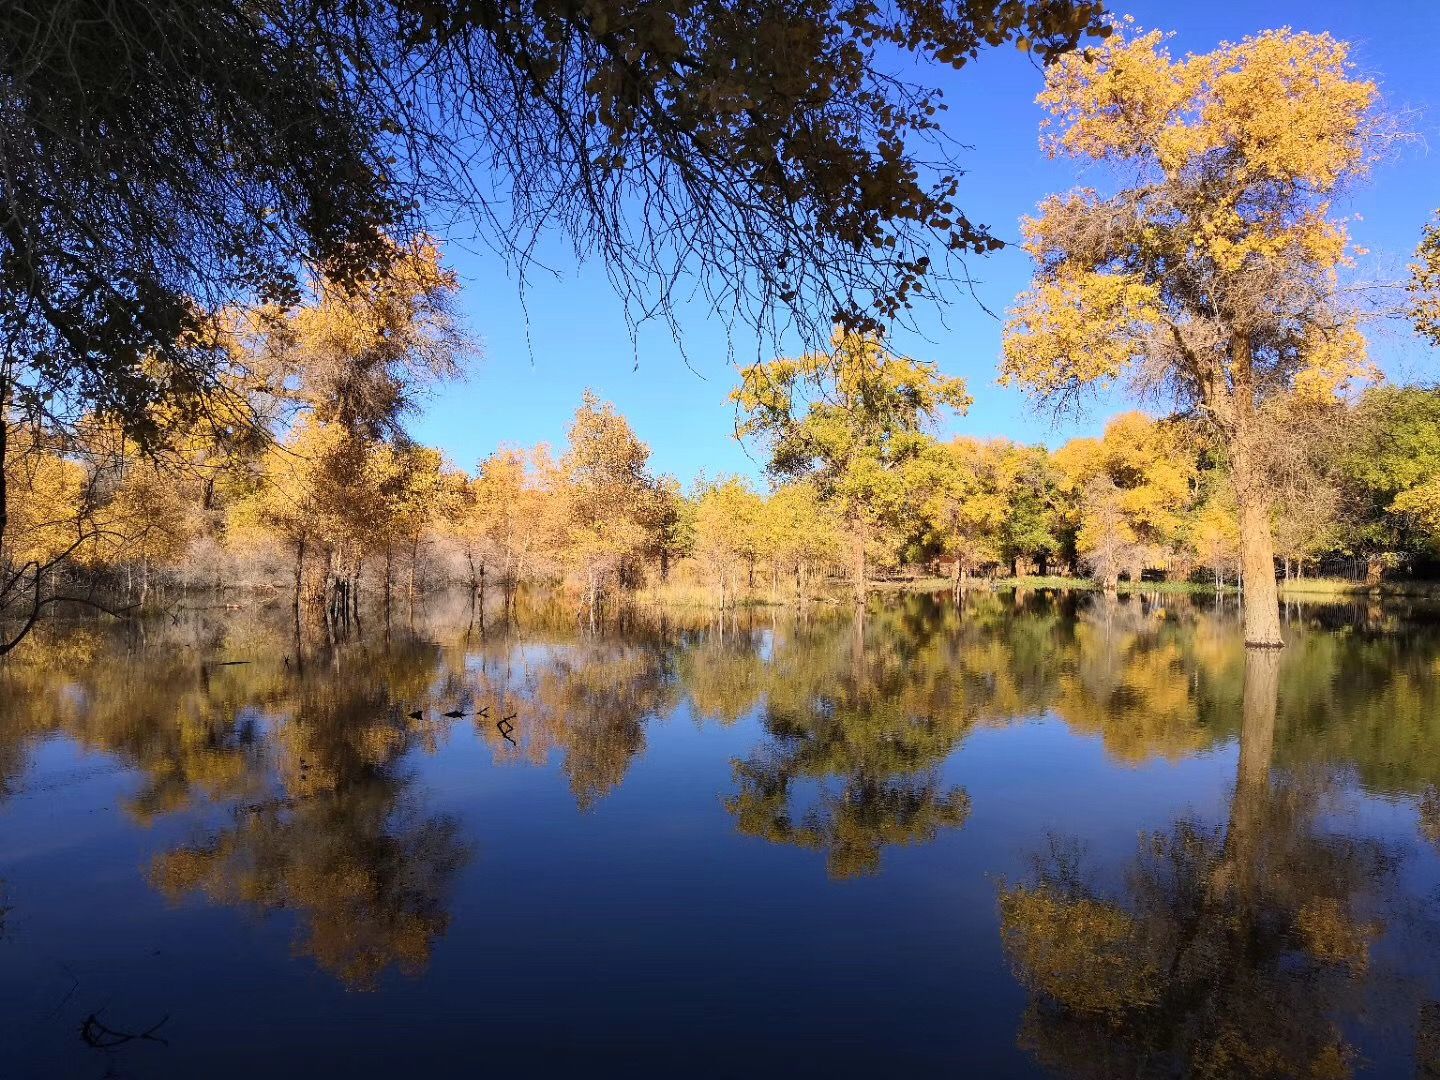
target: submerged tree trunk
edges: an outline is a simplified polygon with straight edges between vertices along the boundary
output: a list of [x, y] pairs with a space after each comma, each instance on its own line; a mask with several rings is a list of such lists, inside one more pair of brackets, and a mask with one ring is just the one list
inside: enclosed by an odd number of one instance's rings
[[1279, 602], [1271, 521], [1271, 500], [1262, 477], [1258, 476], [1246, 450], [1236, 449], [1233, 463], [1235, 488], [1239, 512], [1239, 529], [1244, 635], [1246, 646], [1281, 648], [1284, 644], [1279, 615]]

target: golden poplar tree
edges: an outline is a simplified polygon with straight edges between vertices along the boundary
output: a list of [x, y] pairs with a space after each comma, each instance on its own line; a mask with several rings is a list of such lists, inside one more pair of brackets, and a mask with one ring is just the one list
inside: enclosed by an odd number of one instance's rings
[[1096, 49], [1058, 60], [1038, 101], [1049, 113], [1041, 143], [1049, 153], [1098, 162], [1123, 179], [1111, 193], [1085, 188], [1047, 199], [1024, 227], [1025, 242], [1037, 265], [1034, 286], [1017, 300], [1006, 328], [1002, 376], [1062, 406], [1073, 404], [1086, 388], [1127, 380], [1137, 393], [1174, 398], [1212, 429], [1229, 454], [1241, 528], [1247, 641], [1255, 645], [1281, 646], [1270, 516], [1269, 453], [1297, 409], [1330, 398], [1350, 380], [1367, 373], [1364, 345], [1337, 281], [1349, 250], [1345, 226], [1330, 210], [1334, 192], [1364, 175], [1376, 153], [1380, 127], [1375, 84], [1354, 74], [1347, 45], [1323, 34], [1271, 30], [1201, 55], [1172, 58], [1159, 32], [1140, 33], [1124, 23]]
[[906, 494], [905, 466], [922, 454], [930, 439], [925, 430], [948, 410], [964, 414], [971, 402], [963, 380], [943, 375], [937, 365], [894, 354], [878, 333], [860, 334], [836, 330], [830, 352], [815, 352], [756, 365], [743, 371], [741, 386], [731, 395], [744, 417], [739, 428], [740, 434], [758, 436], [770, 446], [770, 473], [779, 478], [811, 478], [822, 499], [836, 509], [851, 540], [852, 587], [858, 600], [865, 595], [870, 546], [879, 528], [903, 506]]

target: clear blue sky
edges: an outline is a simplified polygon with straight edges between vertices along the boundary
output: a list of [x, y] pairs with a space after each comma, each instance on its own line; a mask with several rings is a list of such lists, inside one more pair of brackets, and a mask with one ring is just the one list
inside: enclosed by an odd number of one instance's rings
[[[653, 450], [652, 466], [689, 482], [697, 472], [761, 475], [761, 465], [733, 437], [734, 413], [725, 399], [734, 383], [723, 325], [692, 304], [684, 323], [685, 346], [694, 369], [688, 368], [667, 331], [651, 326], [633, 342], [600, 265], [576, 266], [559, 243], [550, 256], [560, 278], [535, 277], [522, 304], [517, 285], [496, 261], [452, 243], [446, 254], [463, 278], [461, 309], [486, 350], [467, 382], [440, 388], [413, 427], [416, 436], [467, 468], [502, 444], [563, 443], [565, 428], [586, 386], [615, 403]], [[1396, 277], [1418, 241], [1421, 225], [1440, 203], [1440, 60], [1433, 49], [1440, 36], [1440, 4], [1429, 0], [1321, 0], [1263, 3], [1252, 0], [1214, 0], [1209, 4], [1112, 3], [1112, 11], [1134, 14], [1141, 26], [1174, 31], [1173, 52], [1200, 52], [1260, 30], [1283, 26], [1329, 32], [1352, 43], [1359, 68], [1379, 82], [1386, 103], [1418, 137], [1377, 170], [1370, 183], [1337, 207], [1351, 222], [1356, 243], [1372, 252], [1362, 271]], [[959, 202], [968, 215], [1008, 240], [1043, 196], [1081, 182], [1073, 163], [1046, 160], [1037, 149], [1039, 70], [1014, 49], [1001, 49], [958, 73], [931, 69], [945, 90], [951, 135], [969, 146]], [[919, 333], [896, 333], [894, 347], [966, 378], [976, 402], [967, 416], [946, 425], [944, 434], [998, 435], [1053, 445], [1074, 434], [1095, 432], [1123, 402], [1100, 402], [1080, 423], [1059, 427], [1030, 409], [1018, 392], [995, 385], [1000, 325], [967, 296], [959, 295], [942, 313], [924, 312]], [[979, 297], [998, 314], [1029, 281], [1028, 260], [1016, 249], [970, 261]], [[1372, 335], [1373, 351], [1393, 377], [1440, 378], [1440, 360], [1401, 331]], [[742, 357], [754, 356], [754, 340], [734, 342]]]

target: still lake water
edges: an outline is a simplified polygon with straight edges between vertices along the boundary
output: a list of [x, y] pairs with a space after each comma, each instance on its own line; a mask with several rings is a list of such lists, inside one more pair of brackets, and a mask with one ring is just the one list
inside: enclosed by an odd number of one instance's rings
[[539, 611], [481, 624], [446, 604], [332, 650], [297, 643], [284, 616], [200, 611], [150, 627], [46, 629], [0, 672], [0, 1077], [165, 1077], [519, 1075], [1440, 1076], [1440, 622], [1427, 612], [1351, 605], [1290, 608], [1285, 652], [1245, 655], [1233, 611], [1184, 596], [1120, 599], [979, 593], [965, 599], [877, 599], [866, 615], [743, 613], [722, 625], [702, 616], [636, 615], [600, 634]]

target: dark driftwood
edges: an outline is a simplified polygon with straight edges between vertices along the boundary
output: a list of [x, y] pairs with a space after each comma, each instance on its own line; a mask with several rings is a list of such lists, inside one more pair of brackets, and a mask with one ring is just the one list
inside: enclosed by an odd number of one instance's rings
[[81, 1026], [80, 1031], [81, 1036], [86, 1045], [98, 1049], [111, 1049], [133, 1041], [150, 1041], [165, 1045], [169, 1045], [167, 1040], [155, 1034], [169, 1019], [168, 1013], [152, 1026], [139, 1033], [131, 1033], [112, 1028], [100, 1021], [98, 1011], [86, 1017]]

